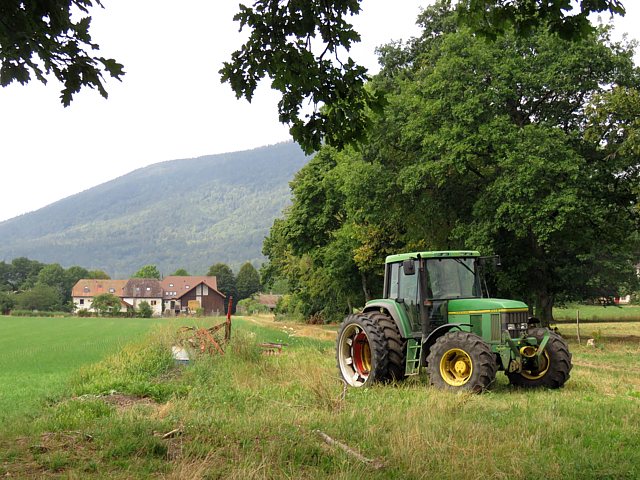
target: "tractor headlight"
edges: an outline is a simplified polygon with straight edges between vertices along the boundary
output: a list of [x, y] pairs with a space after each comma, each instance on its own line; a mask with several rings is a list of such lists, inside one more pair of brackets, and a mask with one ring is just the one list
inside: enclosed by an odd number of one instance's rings
[[528, 324], [526, 323], [521, 323], [520, 325], [520, 329], [522, 330], [526, 330], [528, 328]]
[[507, 329], [510, 330], [515, 330], [516, 328], [515, 324], [510, 323], [508, 324], [507, 325]]

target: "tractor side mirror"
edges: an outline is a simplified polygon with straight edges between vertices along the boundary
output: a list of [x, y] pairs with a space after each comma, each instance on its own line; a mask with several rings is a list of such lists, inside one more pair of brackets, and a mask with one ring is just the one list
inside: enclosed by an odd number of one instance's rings
[[406, 260], [404, 260], [402, 264], [403, 268], [403, 272], [405, 276], [411, 275], [415, 275], [415, 264], [414, 260], [410, 259]]

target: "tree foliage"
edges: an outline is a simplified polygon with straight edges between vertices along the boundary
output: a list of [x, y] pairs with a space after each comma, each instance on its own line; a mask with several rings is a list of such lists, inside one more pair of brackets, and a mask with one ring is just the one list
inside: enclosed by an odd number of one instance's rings
[[236, 279], [232, 270], [229, 266], [224, 263], [216, 263], [209, 268], [207, 275], [216, 277], [216, 279], [218, 290], [226, 296], [224, 306], [226, 312], [228, 308], [229, 297], [233, 297], [234, 301], [233, 306], [233, 311], [235, 311], [235, 307], [238, 299], [238, 292], [236, 284]]
[[[233, 18], [240, 23], [240, 29], [248, 28], [249, 37], [246, 42], [221, 69], [222, 81], [228, 82], [238, 98], [244, 97], [250, 102], [261, 78], [270, 77], [272, 88], [280, 92], [282, 96], [278, 104], [280, 122], [289, 124], [292, 137], [309, 153], [319, 148], [323, 140], [332, 145], [341, 145], [360, 139], [367, 124], [366, 108], [378, 108], [381, 100], [365, 88], [367, 77], [365, 68], [355, 63], [350, 57], [342, 61], [339, 56], [360, 40], [360, 36], [347, 21], [348, 17], [360, 12], [359, 0], [310, 1], [306, 0], [257, 0], [251, 8], [240, 4], [240, 12]], [[313, 107], [307, 112], [303, 106], [308, 103]]]
[[[228, 82], [238, 98], [244, 97], [250, 102], [260, 80], [266, 77], [270, 78], [272, 88], [280, 92], [282, 97], [278, 105], [280, 121], [291, 126], [290, 133], [307, 153], [317, 150], [324, 144], [341, 148], [364, 140], [369, 122], [368, 109], [379, 110], [384, 104], [383, 92], [367, 87], [367, 70], [349, 58], [343, 61], [339, 57], [355, 43], [360, 41], [360, 36], [345, 19], [360, 12], [360, 0], [257, 0], [252, 7], [242, 5], [234, 20], [240, 22], [240, 30], [247, 29], [250, 37], [221, 69], [222, 82]], [[602, 12], [624, 15], [624, 7], [619, 0], [582, 1], [576, 11], [569, 0], [462, 0], [457, 3], [461, 21], [486, 37], [495, 38], [513, 27], [515, 35], [525, 39], [535, 30], [541, 28], [567, 39], [581, 39], [595, 31], [588, 18], [589, 13]], [[311, 113], [304, 110], [304, 104], [312, 105]]]
[[15, 296], [11, 293], [0, 291], [0, 314], [5, 315], [9, 313], [13, 308], [15, 304]]
[[344, 311], [381, 291], [380, 276], [385, 255], [401, 251], [465, 248], [503, 255], [505, 267], [498, 280], [501, 293], [535, 304], [540, 315], [548, 320], [555, 301], [610, 295], [634, 280], [633, 265], [638, 259], [631, 238], [638, 226], [638, 170], [635, 138], [640, 110], [634, 100], [639, 85], [630, 45], [612, 43], [605, 28], [568, 44], [544, 28], [535, 28], [527, 38], [507, 32], [492, 43], [459, 26], [455, 13], [445, 1], [426, 9], [420, 20], [425, 34], [406, 46], [393, 44], [381, 49], [382, 72], [373, 79], [373, 88], [384, 90], [389, 101], [382, 115], [373, 115], [368, 141], [340, 152], [325, 146], [292, 183], [293, 203], [282, 220], [276, 220], [264, 247], [274, 273], [285, 275], [307, 314]]
[[0, 290], [17, 291], [24, 290], [32, 287], [36, 283], [39, 272], [46, 265], [35, 260], [31, 260], [25, 257], [19, 257], [13, 259], [10, 264], [0, 261]]
[[150, 318], [153, 314], [153, 309], [150, 304], [146, 301], [143, 301], [138, 304], [137, 315], [138, 317], [143, 318]]
[[182, 268], [178, 268], [172, 275], [173, 276], [189, 276], [189, 274], [186, 269]]
[[160, 279], [161, 275], [158, 269], [155, 265], [145, 265], [138, 270], [131, 278], [145, 278]]
[[23, 310], [54, 311], [58, 311], [62, 309], [60, 294], [56, 288], [47, 285], [39, 284], [30, 289], [19, 293], [15, 295], [15, 308]]
[[585, 0], [578, 2], [573, 2], [566, 0], [461, 0], [458, 4], [459, 13], [463, 22], [477, 32], [494, 39], [499, 35], [512, 28], [518, 36], [525, 37], [540, 27], [546, 27], [551, 33], [556, 33], [562, 38], [572, 40], [586, 37], [593, 32], [594, 28], [588, 18], [590, 14], [596, 13], [607, 12], [611, 14], [624, 16], [625, 10], [621, 0]]
[[[89, 9], [95, 6], [102, 6], [99, 0], [74, 0], [34, 1], [4, 0], [0, 6], [0, 85], [6, 86], [15, 81], [22, 84], [28, 83], [34, 75], [37, 80], [47, 84], [47, 75], [52, 74], [62, 83], [61, 100], [64, 106], [68, 106], [77, 92], [83, 87], [96, 88], [104, 98], [108, 97], [104, 84], [104, 73], [119, 80], [124, 73], [123, 66], [114, 60], [92, 54], [100, 48], [92, 39], [89, 31], [91, 20]], [[79, 12], [81, 18], [76, 19]]]
[[261, 289], [260, 276], [258, 272], [250, 262], [246, 262], [241, 266], [236, 279], [236, 285], [238, 293], [238, 301], [249, 298]]
[[105, 272], [101, 270], [89, 270], [87, 274], [86, 278], [93, 279], [111, 279], [111, 277]]
[[121, 302], [120, 298], [115, 295], [107, 293], [97, 295], [93, 298], [92, 307], [98, 314], [104, 316], [117, 314], [120, 310], [121, 306]]

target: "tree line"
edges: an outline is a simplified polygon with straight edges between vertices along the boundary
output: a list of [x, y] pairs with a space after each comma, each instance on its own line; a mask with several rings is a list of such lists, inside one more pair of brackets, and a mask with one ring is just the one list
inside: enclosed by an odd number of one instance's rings
[[422, 36], [404, 44], [392, 43], [378, 49], [382, 71], [366, 84], [371, 93], [385, 97], [384, 109], [368, 111], [366, 137], [353, 146], [337, 149], [326, 143], [290, 184], [294, 200], [282, 218], [276, 220], [262, 248], [270, 263], [264, 269], [267, 278], [286, 277], [298, 308], [306, 315], [335, 320], [381, 294], [384, 256], [405, 251], [471, 249], [502, 256], [503, 269], [493, 277], [493, 295], [526, 300], [543, 320], [551, 320], [554, 303], [623, 294], [639, 288], [635, 267], [640, 259], [639, 223], [640, 165], [640, 72], [633, 62], [634, 43], [612, 40], [609, 26], [590, 30], [568, 43], [545, 25], [531, 26], [528, 37], [507, 28], [493, 40], [478, 35], [460, 22], [449, 1], [439, 1], [419, 15]]
[[[74, 308], [72, 297], [72, 287], [81, 279], [110, 279], [109, 275], [101, 270], [91, 270], [78, 266], [73, 266], [65, 269], [59, 263], [47, 264], [21, 257], [8, 262], [0, 261], [0, 312], [5, 315], [12, 310], [72, 312]], [[210, 267], [207, 275], [217, 277], [218, 289], [228, 297], [233, 296], [235, 302], [248, 298], [261, 290], [260, 274], [250, 262], [246, 262], [240, 268], [236, 276], [229, 266], [223, 263], [216, 263]], [[131, 278], [151, 278], [160, 279], [162, 275], [155, 265], [144, 265]], [[99, 299], [98, 307], [104, 299], [104, 311], [108, 312], [114, 309], [112, 298]], [[170, 275], [190, 276], [185, 269], [180, 268]]]

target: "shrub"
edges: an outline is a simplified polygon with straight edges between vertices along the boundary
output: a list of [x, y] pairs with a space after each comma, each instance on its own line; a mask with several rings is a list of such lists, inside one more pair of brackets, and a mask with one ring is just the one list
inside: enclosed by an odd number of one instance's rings
[[69, 312], [55, 311], [45, 311], [31, 310], [18, 309], [10, 311], [10, 316], [23, 317], [60, 317], [69, 316]]
[[77, 316], [80, 317], [89, 317], [91, 316], [91, 312], [89, 310], [85, 309], [81, 309], [77, 311]]
[[13, 294], [6, 292], [0, 292], [0, 314], [8, 314], [15, 305], [15, 300]]
[[238, 302], [237, 307], [239, 312], [248, 314], [265, 313], [269, 313], [270, 311], [268, 307], [260, 303], [256, 300], [252, 298], [247, 298]]
[[94, 309], [101, 315], [111, 315], [119, 313], [121, 304], [120, 298], [112, 294], [108, 293], [97, 295], [94, 299], [92, 304]]
[[137, 316], [141, 318], [149, 318], [151, 317], [153, 313], [153, 309], [150, 304], [146, 301], [142, 301], [138, 306]]

